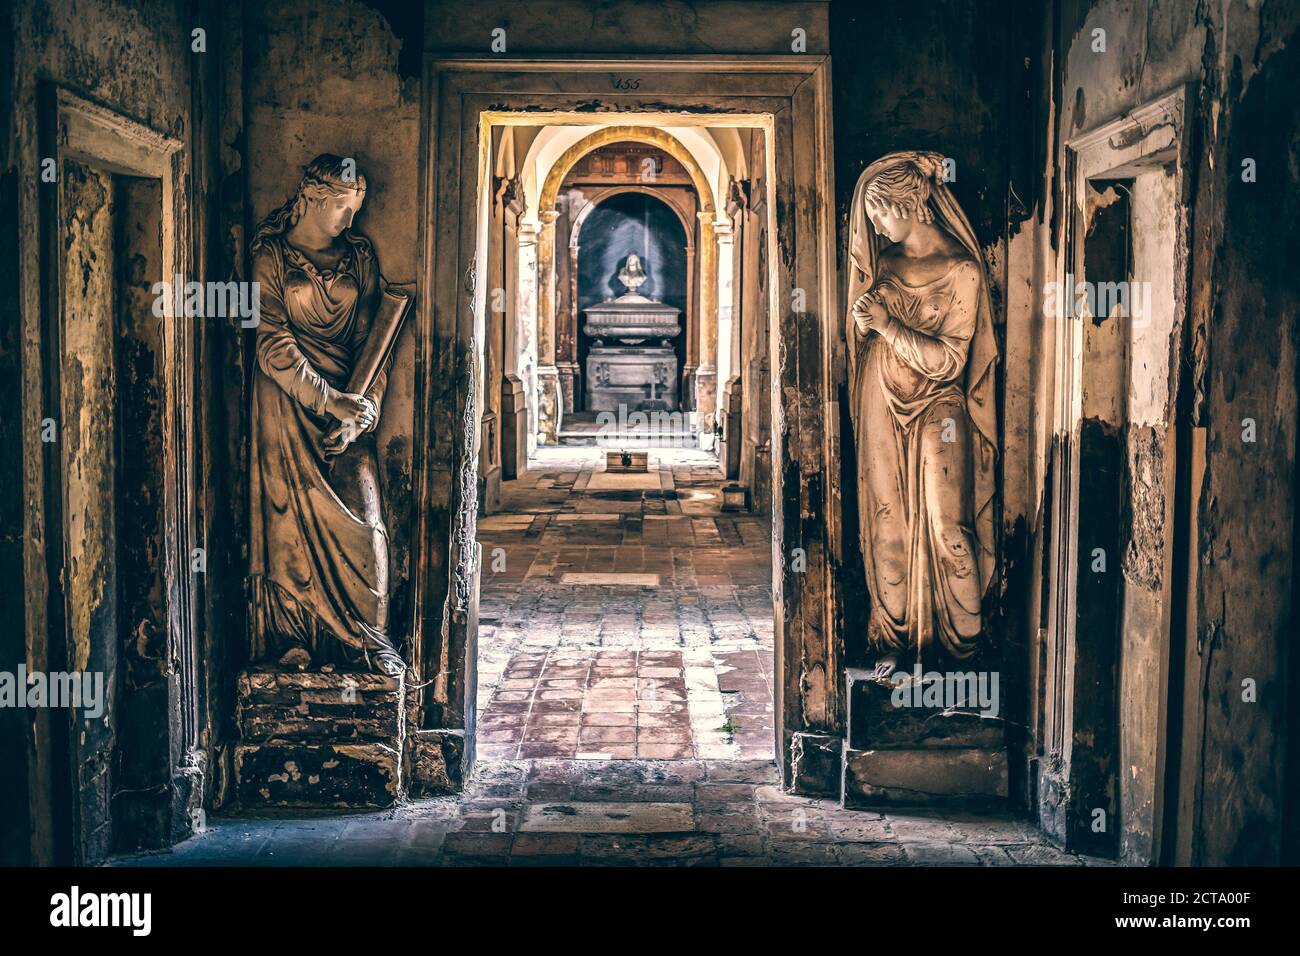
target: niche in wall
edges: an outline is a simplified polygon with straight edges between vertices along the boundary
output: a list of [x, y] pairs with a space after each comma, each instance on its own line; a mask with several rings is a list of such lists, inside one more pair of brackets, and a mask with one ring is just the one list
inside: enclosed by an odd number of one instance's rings
[[[618, 277], [630, 253], [640, 256], [647, 281], [637, 290], [641, 294], [681, 310], [679, 322], [683, 330], [670, 341], [680, 370], [684, 365], [686, 357], [687, 264], [686, 259], [687, 238], [677, 214], [663, 201], [640, 191], [615, 194], [601, 202], [586, 219], [579, 235], [577, 301], [579, 313], [578, 344], [578, 367], [585, 370], [589, 351], [595, 339], [585, 333], [584, 309], [622, 295], [625, 290]], [[580, 409], [587, 408], [584, 395], [574, 395]]]

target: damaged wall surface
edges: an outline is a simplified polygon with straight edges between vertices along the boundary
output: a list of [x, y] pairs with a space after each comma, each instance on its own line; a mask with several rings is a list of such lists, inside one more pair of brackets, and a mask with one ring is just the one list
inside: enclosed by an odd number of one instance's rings
[[[1285, 212], [1296, 196], [1296, 110], [1293, 96], [1297, 11], [1273, 4], [1102, 3], [1060, 3], [1047, 29], [1041, 65], [1048, 153], [1043, 173], [1049, 187], [1035, 213], [1035, 249], [1023, 262], [1024, 281], [1041, 294], [1057, 278], [1050, 264], [1068, 237], [1071, 182], [1064, 143], [1126, 116], [1172, 91], [1187, 90], [1185, 150], [1161, 171], [1119, 170], [1133, 225], [1127, 278], [1150, 289], [1147, 315], [1120, 316], [1120, 382], [1091, 385], [1122, 399], [1117, 408], [1092, 420], [1111, 429], [1123, 501], [1115, 543], [1122, 550], [1118, 662], [1099, 688], [1115, 700], [1116, 747], [1094, 771], [1110, 781], [1121, 859], [1136, 863], [1275, 863], [1293, 850], [1261, 837], [1295, 816], [1285, 790], [1288, 688], [1294, 688], [1294, 657], [1285, 650], [1292, 624], [1295, 466], [1295, 280], [1282, 249], [1296, 249], [1296, 232]], [[1036, 475], [1036, 551], [1050, 547], [1063, 515], [1049, 514], [1051, 470], [1064, 468], [1063, 450], [1082, 441], [1061, 418], [1039, 417], [1036, 452], [1049, 466]], [[1038, 671], [1034, 708], [1040, 713], [1060, 690], [1052, 675]], [[1040, 728], [1035, 763], [1049, 771], [1055, 758]], [[1038, 800], [1069, 803], [1080, 795], [1040, 787]], [[1030, 622], [1046, 620], [1046, 603], [1025, 594]], [[1043, 383], [1060, 398], [1064, 372], [1059, 363]], [[1051, 327], [1044, 327], [1039, 354], [1051, 355]], [[1089, 380], [1084, 356], [1084, 420], [1088, 422]], [[1169, 176], [1176, 164], [1183, 171], [1181, 190]], [[1044, 802], [1039, 815], [1049, 821], [1057, 812]], [[1147, 125], [1141, 136], [1160, 136], [1158, 126]]]

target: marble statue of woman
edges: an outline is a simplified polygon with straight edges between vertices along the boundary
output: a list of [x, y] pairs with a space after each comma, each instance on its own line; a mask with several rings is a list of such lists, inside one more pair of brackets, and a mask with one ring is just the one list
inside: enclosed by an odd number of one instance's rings
[[935, 153], [894, 152], [869, 165], [858, 181], [851, 208], [848, 343], [850, 362], [850, 403], [857, 450], [860, 539], [871, 602], [867, 639], [875, 655], [875, 676], [884, 678], [901, 666], [969, 658], [978, 650], [982, 629], [982, 603], [995, 574], [993, 491], [997, 442], [994, 379], [997, 357], [989, 292], [973, 230], [941, 178], [943, 158]]
[[254, 659], [271, 659], [288, 670], [329, 665], [401, 674], [405, 665], [387, 635], [389, 543], [382, 517], [374, 436], [387, 380], [382, 371], [366, 395], [345, 391], [352, 367], [366, 339], [383, 280], [371, 241], [349, 228], [365, 198], [366, 180], [339, 156], [321, 155], [309, 164], [294, 195], [259, 224], [252, 239], [253, 279], [260, 283], [260, 322], [257, 329], [252, 408], [250, 572]]

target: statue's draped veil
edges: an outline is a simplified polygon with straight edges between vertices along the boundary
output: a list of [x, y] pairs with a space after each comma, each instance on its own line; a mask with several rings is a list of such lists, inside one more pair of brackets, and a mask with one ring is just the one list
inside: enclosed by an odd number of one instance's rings
[[855, 395], [861, 341], [852, 316], [853, 305], [864, 293], [873, 289], [878, 279], [877, 256], [884, 241], [875, 231], [866, 212], [865, 199], [866, 187], [877, 175], [901, 163], [913, 163], [930, 181], [930, 206], [936, 223], [954, 237], [968, 252], [979, 267], [981, 277], [975, 327], [969, 344], [964, 385], [968, 414], [973, 427], [970, 431], [975, 534], [978, 545], [981, 593], [985, 593], [992, 582], [995, 563], [993, 504], [997, 434], [994, 368], [999, 357], [992, 327], [992, 309], [983, 260], [971, 225], [942, 179], [944, 158], [938, 153], [908, 150], [889, 153], [869, 165], [860, 176], [852, 198], [849, 235], [849, 271], [846, 307], [851, 395]]

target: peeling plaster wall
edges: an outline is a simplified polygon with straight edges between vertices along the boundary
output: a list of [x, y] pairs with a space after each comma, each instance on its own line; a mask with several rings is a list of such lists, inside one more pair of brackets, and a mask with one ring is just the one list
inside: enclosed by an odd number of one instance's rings
[[[386, 281], [414, 289], [418, 259], [419, 77], [400, 71], [411, 44], [419, 45], [418, 36], [398, 39], [386, 15], [366, 4], [344, 0], [311, 0], [307, 3], [273, 1], [249, 5], [244, 54], [247, 87], [245, 160], [252, 221], [256, 222], [291, 196], [301, 178], [301, 170], [314, 156], [326, 152], [356, 159], [358, 171], [367, 178], [367, 195], [354, 227], [372, 240]], [[395, 349], [377, 435], [385, 521], [391, 544], [390, 623], [392, 636], [400, 647], [410, 629], [410, 540], [413, 532], [412, 445], [414, 402], [414, 322], [409, 318]]]
[[[1198, 197], [1198, 212], [1222, 210], [1221, 233], [1198, 231], [1195, 268], [1200, 273], [1215, 250], [1208, 298], [1194, 302], [1193, 320], [1207, 342], [1204, 384], [1208, 449], [1206, 481], [1198, 503], [1200, 578], [1196, 596], [1199, 633], [1203, 638], [1205, 713], [1200, 745], [1201, 793], [1190, 854], [1192, 862], [1233, 864], [1297, 862], [1296, 815], [1300, 808], [1300, 725], [1296, 721], [1300, 687], [1295, 648], [1296, 546], [1297, 346], [1300, 335], [1300, 130], [1295, 91], [1300, 88], [1300, 8], [1269, 4], [1250, 12], [1235, 5], [1230, 29], [1215, 21], [1213, 47], [1220, 52], [1215, 82], [1226, 95], [1224, 107], [1204, 134], [1211, 146]], [[1256, 183], [1241, 182], [1241, 163], [1254, 157], [1261, 173]], [[1242, 422], [1254, 418], [1258, 441], [1244, 444]], [[1257, 702], [1242, 700], [1246, 678], [1257, 686]], [[1286, 840], [1278, 841], [1279, 824], [1287, 828]]]
[[1174, 450], [1172, 439], [1179, 372], [1172, 361], [1181, 344], [1185, 311], [1186, 249], [1182, 213], [1173, 175], [1159, 171], [1138, 176], [1132, 182], [1132, 278], [1146, 293], [1143, 309], [1134, 300], [1131, 318], [1125, 324], [1128, 340], [1127, 381], [1118, 393], [1126, 402], [1126, 436], [1127, 546], [1123, 557], [1124, 599], [1122, 629], [1124, 662], [1119, 677], [1119, 802], [1122, 809], [1120, 857], [1138, 864], [1152, 860], [1158, 815], [1156, 803], [1162, 792], [1158, 741], [1162, 732], [1167, 689], [1162, 686], [1175, 591], [1170, 580], [1174, 542]]
[[61, 230], [65, 238], [63, 377], [64, 400], [59, 431], [66, 485], [67, 572], [66, 587], [70, 644], [66, 669], [103, 673], [107, 702], [100, 721], [74, 722], [73, 761], [76, 783], [76, 813], [81, 823], [80, 844], [73, 849], [78, 863], [100, 863], [111, 849], [112, 751], [118, 718], [115, 695], [119, 648], [116, 509], [111, 505], [118, 494], [114, 441], [117, 382], [113, 350], [103, 345], [116, 339], [114, 279], [114, 187], [110, 174], [70, 161], [63, 165], [64, 185]]
[[[1038, 258], [1021, 266], [1025, 283], [1041, 289], [1061, 231], [1062, 143], [1182, 84], [1189, 84], [1191, 248], [1176, 247], [1167, 184], [1152, 176], [1139, 177], [1133, 198], [1135, 223], [1145, 219], [1153, 248], [1134, 247], [1134, 279], [1152, 281], [1157, 309], [1152, 328], [1132, 329], [1126, 389], [1127, 529], [1121, 693], [1121, 855], [1130, 862], [1149, 862], [1159, 850], [1161, 714], [1170, 693], [1170, 752], [1181, 801], [1165, 805], [1165, 859], [1209, 864], [1277, 862], [1285, 805], [1293, 809], [1294, 742], [1286, 740], [1287, 698], [1295, 695], [1295, 663], [1285, 650], [1292, 636], [1296, 406], [1296, 196], [1300, 170], [1296, 146], [1297, 9], [1292, 5], [1241, 0], [1193, 5], [1180, 0], [1076, 2], [1061, 3], [1041, 56], [1051, 92], [1042, 121], [1048, 134], [1047, 195], [1037, 209]], [[1170, 580], [1177, 517], [1172, 499], [1178, 465], [1173, 448], [1181, 345], [1185, 326], [1189, 346], [1181, 360], [1189, 394], [1186, 428], [1206, 430], [1206, 457], [1180, 467], [1205, 470], [1204, 486], [1193, 489], [1196, 529], [1191, 623], [1187, 689], [1162, 687], [1141, 669], [1166, 665], [1166, 643], [1185, 580]], [[1259, 161], [1259, 182], [1241, 183], [1241, 160], [1250, 155]], [[1190, 303], [1168, 291], [1190, 266]], [[1258, 422], [1258, 443], [1242, 443], [1244, 417]], [[1040, 453], [1051, 439], [1050, 411], [1039, 420]], [[1257, 681], [1258, 701], [1243, 702], [1241, 681]], [[1034, 475], [1034, 492], [1042, 501], [1047, 479]], [[1174, 656], [1181, 657], [1181, 634], [1174, 634]]]
[[[4, 627], [26, 634], [20, 657], [29, 669], [46, 670], [49, 662], [46, 616], [44, 505], [46, 492], [40, 436], [42, 409], [40, 286], [43, 261], [37, 235], [40, 195], [37, 94], [41, 81], [58, 83], [164, 133], [188, 140], [191, 126], [190, 28], [197, 18], [185, 3], [134, 3], [117, 0], [36, 0], [4, 6], [5, 32], [18, 39], [3, 58], [5, 101], [14, 104], [7, 117], [4, 145], [4, 208], [16, 214], [0, 217], [3, 243], [16, 254], [3, 263], [4, 312], [13, 316], [11, 350], [4, 351], [5, 379], [21, 383], [20, 393], [8, 395], [2, 417], [14, 427], [14, 450], [22, 449], [22, 487], [13, 487], [14, 473], [5, 475], [5, 498], [21, 502], [22, 514], [5, 514], [4, 541], [22, 540], [22, 571], [7, 579], [19, 584], [25, 596], [22, 622], [13, 620], [18, 608], [10, 608]], [[50, 714], [39, 714], [23, 730], [29, 757], [25, 806], [2, 808], [5, 818], [23, 820], [32, 862], [50, 862], [59, 852], [57, 830], [69, 831], [69, 820], [57, 818], [53, 794], [56, 782], [67, 778], [68, 768], [57, 764], [49, 746]], [[13, 666], [14, 648], [8, 648], [0, 666]]]

